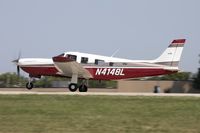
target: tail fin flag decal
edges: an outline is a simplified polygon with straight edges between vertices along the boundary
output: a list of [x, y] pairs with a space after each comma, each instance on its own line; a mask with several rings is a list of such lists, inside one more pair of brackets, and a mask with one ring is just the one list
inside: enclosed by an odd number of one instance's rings
[[176, 39], [178, 40], [173, 40], [171, 44], [170, 43], [169, 47], [183, 47], [185, 43], [186, 39]]

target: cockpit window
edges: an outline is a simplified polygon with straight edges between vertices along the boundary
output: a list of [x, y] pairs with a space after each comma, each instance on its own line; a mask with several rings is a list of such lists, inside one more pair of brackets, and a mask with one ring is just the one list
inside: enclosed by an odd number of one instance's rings
[[67, 55], [65, 56], [75, 61], [77, 60], [77, 56], [75, 55], [68, 55], [70, 54]]
[[109, 66], [113, 66], [115, 64], [113, 62], [109, 62]]

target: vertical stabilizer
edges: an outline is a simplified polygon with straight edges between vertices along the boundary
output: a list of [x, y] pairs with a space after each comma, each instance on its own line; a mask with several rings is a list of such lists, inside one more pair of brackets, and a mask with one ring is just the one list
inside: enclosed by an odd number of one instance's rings
[[177, 40], [173, 40], [171, 44], [169, 46], [161, 55], [161, 56], [156, 59], [155, 62], [157, 64], [165, 65], [174, 67], [178, 67], [179, 62], [182, 54], [183, 49], [186, 39], [175, 39]]

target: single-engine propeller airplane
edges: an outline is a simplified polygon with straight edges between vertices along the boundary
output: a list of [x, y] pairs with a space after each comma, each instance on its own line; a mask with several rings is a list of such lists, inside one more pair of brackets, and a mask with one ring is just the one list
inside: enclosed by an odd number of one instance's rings
[[28, 89], [33, 89], [33, 78], [39, 78], [42, 76], [58, 76], [71, 78], [71, 81], [69, 85], [69, 90], [73, 92], [77, 91], [78, 88], [80, 92], [86, 92], [88, 89], [87, 85], [84, 82], [78, 86], [78, 79], [82, 79], [87, 80], [91, 79], [98, 80], [112, 80], [129, 79], [145, 77], [162, 75], [175, 73], [179, 71], [178, 65], [180, 60], [183, 48], [185, 43], [185, 39], [177, 39], [172, 41], [168, 48], [157, 58], [153, 60], [134, 60], [111, 57], [98, 55], [85, 53], [75, 52], [66, 52], [62, 54], [48, 59], [40, 58], [23, 58], [12, 61], [17, 64], [17, 70], [19, 74], [20, 68], [29, 74], [29, 80], [25, 87]]

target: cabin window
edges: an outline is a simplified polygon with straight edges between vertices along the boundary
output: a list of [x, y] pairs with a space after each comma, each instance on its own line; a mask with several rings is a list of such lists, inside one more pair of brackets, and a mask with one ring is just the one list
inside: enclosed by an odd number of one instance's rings
[[81, 63], [86, 63], [84, 64], [88, 63], [88, 58], [86, 57], [81, 57]]
[[115, 64], [113, 62], [109, 62], [109, 66], [113, 66]]
[[104, 60], [96, 59], [95, 60], [95, 64], [98, 65], [104, 64]]
[[67, 57], [74, 61], [76, 61], [77, 57], [76, 55], [67, 55]]

